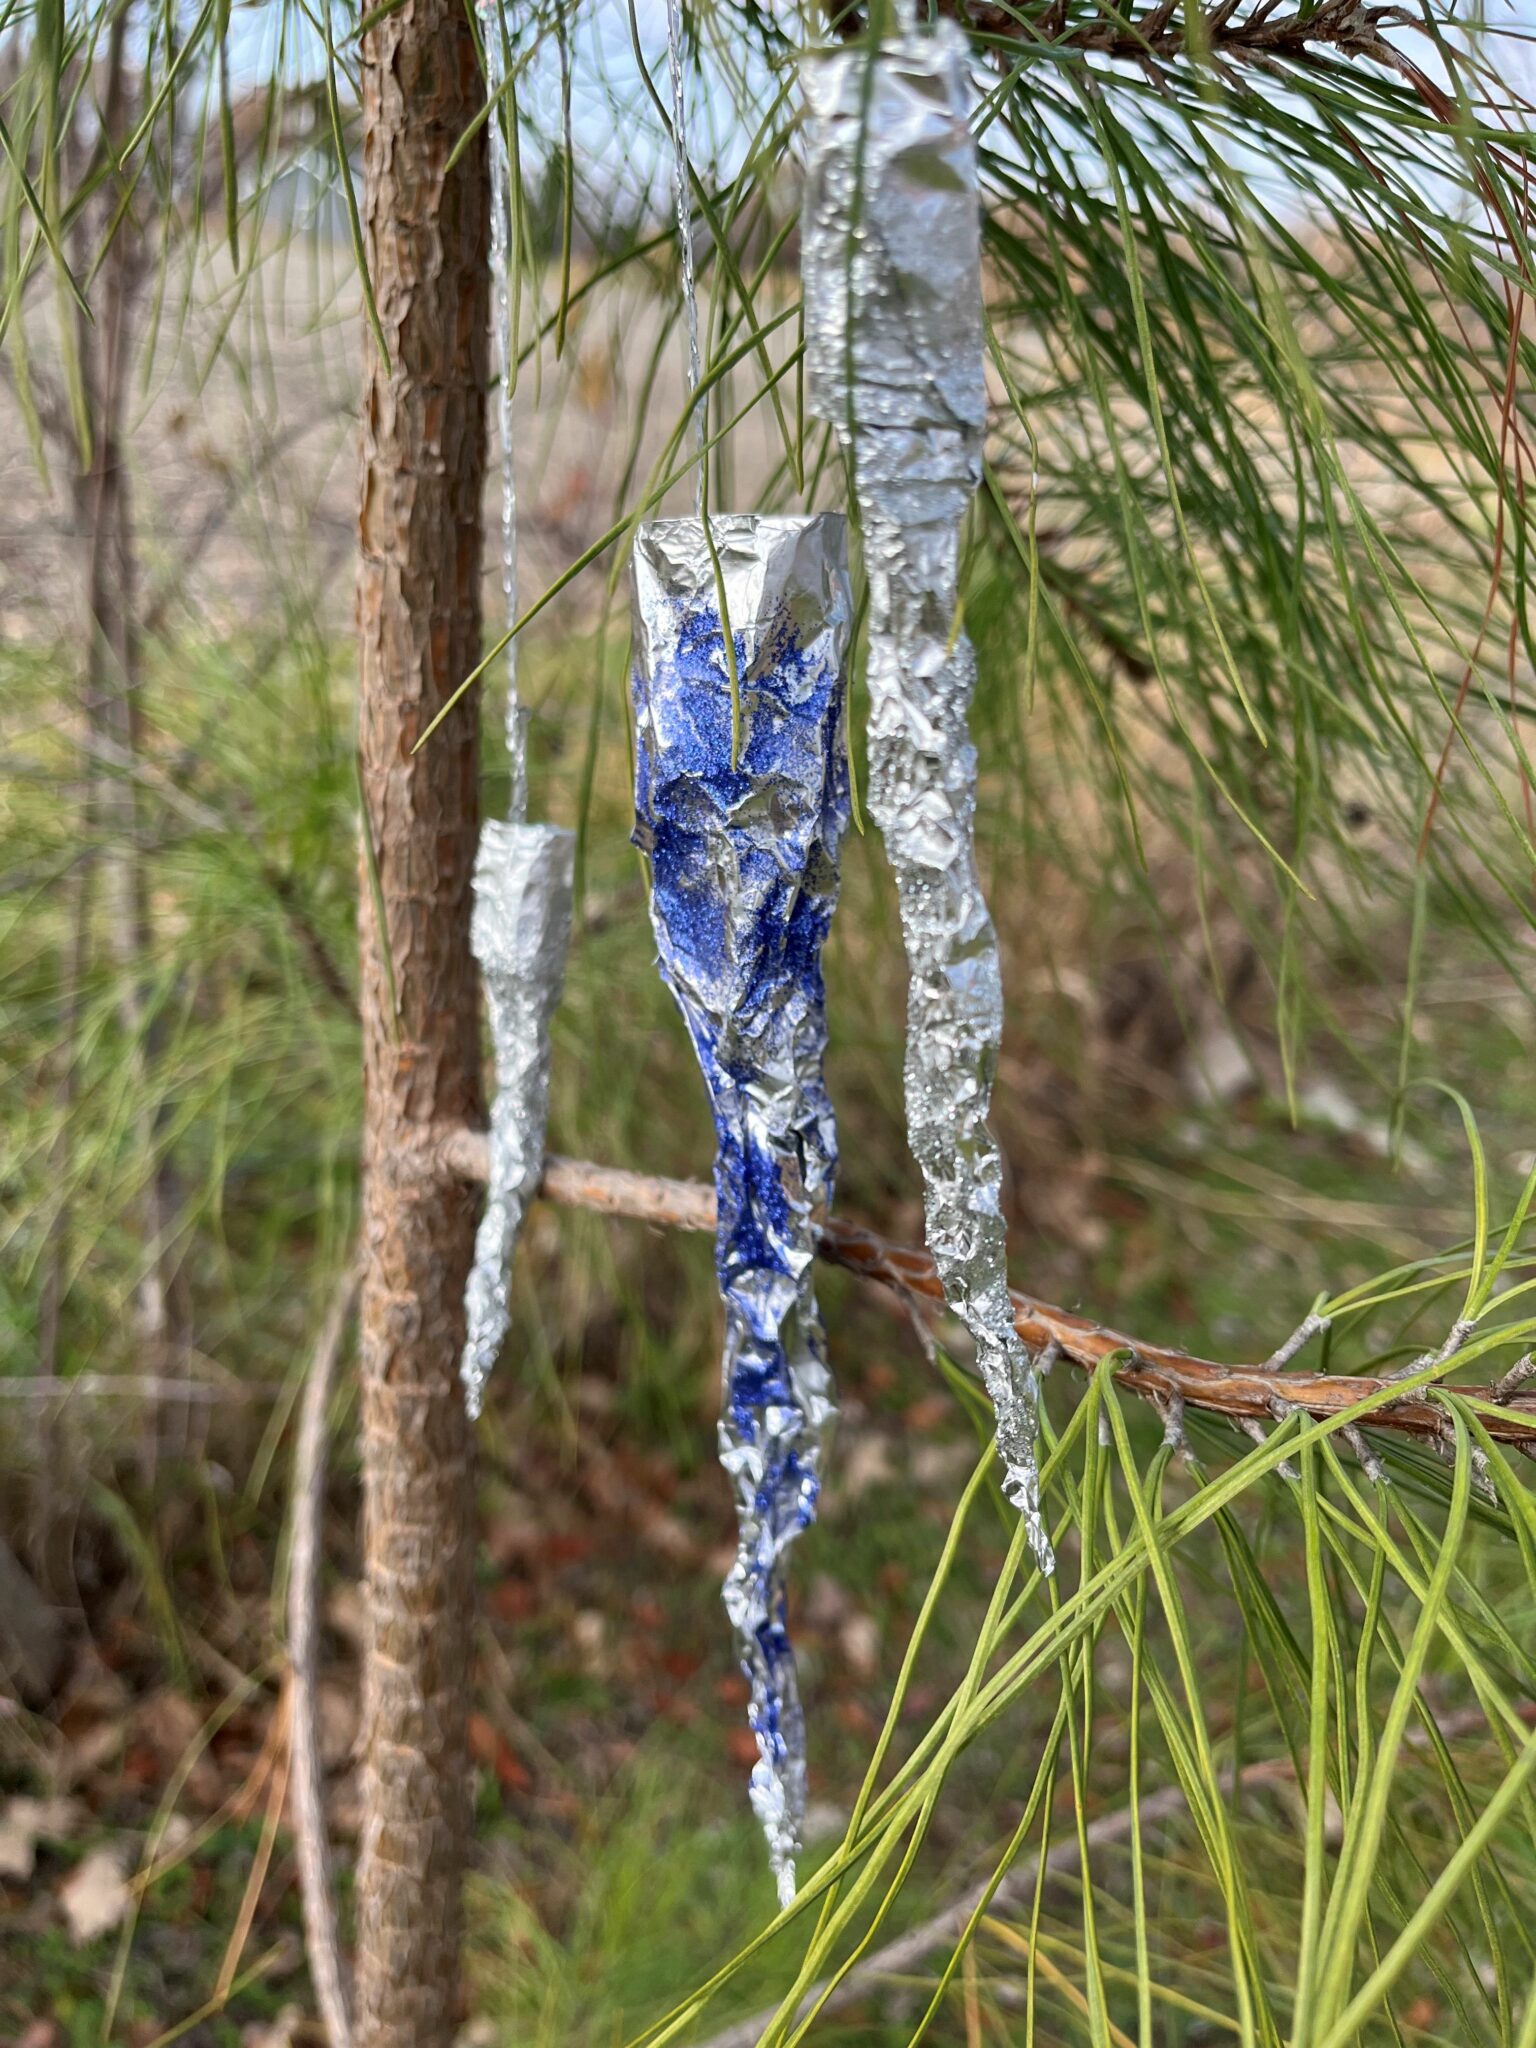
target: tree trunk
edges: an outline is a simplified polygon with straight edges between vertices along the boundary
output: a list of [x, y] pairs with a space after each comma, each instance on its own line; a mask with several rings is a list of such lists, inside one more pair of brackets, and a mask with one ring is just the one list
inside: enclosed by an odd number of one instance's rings
[[457, 2020], [463, 1867], [470, 1814], [465, 1726], [472, 1632], [473, 1444], [457, 1375], [476, 1209], [472, 1191], [432, 1162], [429, 1127], [481, 1119], [476, 977], [469, 942], [471, 875], [477, 837], [477, 715], [472, 691], [418, 755], [412, 748], [479, 655], [480, 524], [485, 460], [488, 205], [480, 139], [447, 175], [445, 163], [482, 97], [475, 45], [461, 0], [407, 0], [365, 36], [362, 72], [365, 249], [390, 363], [368, 339], [363, 395], [358, 623], [361, 654], [359, 748], [366, 833], [359, 900], [365, 1105], [364, 1275], [360, 1310], [365, 1580], [369, 1641], [363, 1696], [364, 1822], [358, 1873], [354, 2048], [436, 2048], [451, 2041]]
[[[88, 646], [85, 697], [86, 723], [102, 744], [88, 765], [93, 823], [102, 840], [99, 864], [107, 946], [118, 976], [119, 1008], [136, 1098], [147, 1175], [140, 1206], [143, 1266], [136, 1292], [139, 1336], [154, 1349], [153, 1370], [166, 1370], [175, 1327], [168, 1237], [174, 1208], [164, 1166], [157, 1162], [157, 1121], [150, 1100], [158, 1036], [148, 1019], [145, 986], [152, 941], [138, 792], [133, 771], [142, 749], [141, 654], [137, 622], [137, 565], [130, 482], [124, 457], [124, 431], [139, 269], [132, 219], [122, 222], [101, 263], [94, 331], [82, 319], [79, 350], [91, 439], [88, 464], [76, 478], [76, 500], [87, 551]], [[114, 48], [113, 81], [121, 70], [121, 53]], [[110, 121], [118, 95], [114, 90], [106, 102]]]
[[[88, 734], [86, 837], [99, 843], [96, 864], [106, 947], [116, 973], [117, 997], [145, 1178], [137, 1209], [142, 1259], [135, 1294], [137, 1335], [155, 1374], [186, 1370], [190, 1312], [173, 1241], [180, 1196], [165, 1134], [166, 1117], [153, 1106], [162, 1032], [150, 1008], [152, 940], [149, 877], [135, 774], [143, 748], [142, 669], [136, 532], [126, 455], [135, 337], [147, 262], [139, 219], [131, 207], [118, 217], [125, 194], [119, 179], [109, 178], [82, 213], [74, 244], [77, 274], [100, 260], [93, 297], [94, 321], [78, 318], [76, 342], [89, 444], [79, 446], [74, 489], [76, 524], [84, 549], [87, 645], [83, 707]], [[134, 120], [129, 10], [117, 14], [97, 73], [101, 136], [75, 137], [75, 145], [99, 160], [103, 141], [121, 150]], [[89, 925], [91, 876], [82, 876], [78, 932], [81, 943], [64, 1022], [60, 1178], [65, 1181], [77, 1003]], [[55, 1279], [45, 1291], [45, 1337], [56, 1346], [59, 1303], [53, 1296], [67, 1256], [68, 1217], [62, 1214], [57, 1230]], [[140, 1444], [148, 1480], [165, 1419], [162, 1415]], [[175, 1418], [177, 1438], [184, 1449], [188, 1412], [183, 1404]]]

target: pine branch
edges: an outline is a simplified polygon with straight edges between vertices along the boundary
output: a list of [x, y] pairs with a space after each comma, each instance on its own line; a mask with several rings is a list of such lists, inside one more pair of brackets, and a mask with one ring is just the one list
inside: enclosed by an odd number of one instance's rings
[[[1038, 1850], [998, 1877], [994, 1874], [961, 1894], [940, 1912], [857, 1962], [836, 1982], [818, 1981], [804, 1995], [799, 2009], [828, 2019], [866, 1998], [877, 1983], [912, 1977], [940, 1947], [953, 1947], [1008, 1912], [1018, 1911], [1033, 1893], [1043, 1865]], [[1079, 1870], [1083, 1853], [1123, 1842], [1138, 1828], [1146, 1832], [1180, 1816], [1188, 1806], [1184, 1787], [1176, 1781], [1123, 1807], [1089, 1819], [1081, 1833], [1058, 1836], [1044, 1853], [1043, 1869], [1053, 1877]], [[1227, 1765], [1218, 1780], [1224, 1795], [1294, 1780], [1293, 1767], [1284, 1759], [1257, 1759], [1235, 1772]], [[779, 2009], [771, 2007], [731, 2025], [709, 2039], [702, 2048], [754, 2048]], [[1487, 1730], [1482, 1710], [1474, 1707], [1443, 1719], [1433, 1737], [1440, 1742], [1459, 1741]], [[1422, 1750], [1432, 1741], [1424, 1728], [1412, 1728], [1404, 1738], [1409, 1747]], [[1536, 1712], [1521, 1711], [1528, 1721]]]
[[[1219, 1363], [1149, 1343], [1013, 1289], [1017, 1332], [1033, 1352], [1053, 1351], [1086, 1373], [1108, 1365], [1118, 1384], [1176, 1420], [1186, 1409], [1214, 1414], [1241, 1428], [1271, 1425], [1279, 1414], [1299, 1411], [1316, 1421], [1341, 1416], [1394, 1386], [1391, 1376], [1348, 1376]], [[716, 1218], [714, 1192], [702, 1183], [668, 1179], [550, 1155], [539, 1192], [552, 1202], [669, 1228], [712, 1233]], [[892, 1243], [846, 1218], [831, 1217], [821, 1236], [822, 1257], [890, 1288], [907, 1299], [942, 1306], [944, 1297], [932, 1260], [925, 1251]], [[1437, 1443], [1447, 1438], [1449, 1418], [1434, 1400], [1408, 1394], [1362, 1418], [1371, 1427]], [[436, 1135], [435, 1148], [440, 1169], [469, 1181], [486, 1180], [489, 1151], [484, 1133], [455, 1128]], [[1491, 1437], [1518, 1447], [1536, 1449], [1536, 1407], [1510, 1401], [1503, 1412], [1482, 1417]], [[1467, 1399], [1493, 1401], [1495, 1389], [1486, 1386], [1457, 1388]]]
[[[1380, 32], [1385, 27], [1422, 25], [1403, 8], [1393, 5], [1362, 5], [1359, 0], [1324, 0], [1322, 5], [1275, 14], [1272, 0], [1263, 0], [1238, 19], [1232, 0], [1221, 0], [1204, 11], [1194, 38], [1190, 37], [1187, 11], [1164, 0], [1131, 20], [1108, 8], [1069, 24], [1065, 0], [1057, 0], [1028, 14], [999, 0], [936, 0], [938, 12], [987, 37], [1039, 45], [1042, 50], [1091, 52], [1143, 64], [1170, 61], [1188, 52], [1192, 42], [1202, 57], [1252, 63], [1313, 63], [1320, 53], [1371, 60], [1396, 70], [1397, 56]], [[832, 8], [833, 28], [847, 40], [863, 32], [866, 24], [863, 14]]]

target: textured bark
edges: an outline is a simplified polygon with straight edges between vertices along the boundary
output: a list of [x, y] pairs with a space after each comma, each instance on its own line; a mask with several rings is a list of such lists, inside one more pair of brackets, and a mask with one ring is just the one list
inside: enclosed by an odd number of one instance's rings
[[[354, 2048], [438, 2048], [453, 2038], [458, 2000], [462, 1872], [470, 1817], [465, 1722], [472, 1614], [473, 1450], [457, 1374], [475, 1217], [474, 1191], [433, 1167], [421, 1127], [481, 1113], [476, 981], [469, 943], [471, 872], [478, 830], [475, 692], [471, 692], [419, 755], [412, 748], [479, 655], [480, 510], [485, 458], [487, 200], [484, 159], [478, 140], [446, 176], [445, 163], [480, 101], [476, 50], [461, 0], [407, 0], [366, 35], [362, 71], [365, 247], [390, 363], [367, 341], [362, 418], [358, 624], [361, 656], [360, 767], [377, 883], [365, 847], [360, 892], [361, 982], [366, 1099], [360, 1344], [366, 1601], [370, 1636], [363, 1695], [364, 1823], [358, 1868]], [[377, 928], [375, 886], [388, 932]]]

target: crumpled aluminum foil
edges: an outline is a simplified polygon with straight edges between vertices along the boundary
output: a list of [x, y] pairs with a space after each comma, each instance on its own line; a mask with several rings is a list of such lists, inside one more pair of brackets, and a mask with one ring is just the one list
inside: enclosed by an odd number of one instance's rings
[[844, 688], [852, 612], [843, 518], [721, 516], [711, 522], [740, 684], [740, 753], [733, 768], [731, 696], [717, 579], [701, 521], [680, 518], [642, 528], [635, 545], [634, 705], [637, 757], [635, 842], [649, 858], [659, 966], [680, 1007], [708, 1087], [717, 1133], [717, 1271], [726, 1314], [719, 1445], [736, 1496], [739, 1548], [723, 1592], [751, 1689], [749, 1717], [759, 1751], [749, 1790], [784, 1905], [793, 1898], [806, 1786], [804, 1723], [786, 1622], [785, 1553], [816, 1511], [824, 1436], [835, 1409], [812, 1273], [817, 1234], [832, 1194], [837, 1138], [822, 1068], [827, 1033], [820, 957], [838, 892], [838, 852], [849, 814]]
[[980, 480], [985, 414], [978, 181], [964, 35], [945, 21], [872, 49], [852, 47], [812, 57], [803, 74], [811, 115], [802, 245], [809, 406], [836, 427], [851, 458], [869, 590], [869, 803], [894, 869], [911, 979], [905, 1071], [909, 1139], [924, 1176], [927, 1238], [949, 1302], [970, 1333], [994, 1411], [1007, 1495], [1023, 1516], [1041, 1569], [1054, 1566], [1040, 1507], [1036, 1452], [1038, 1386], [1032, 1358], [1015, 1332], [1007, 1285], [1000, 1154], [986, 1122], [1004, 1020], [999, 954], [974, 855], [976, 756], [967, 725], [976, 667], [970, 643], [957, 629], [959, 546], [965, 510]]
[[[486, 1381], [508, 1331], [511, 1262], [523, 1215], [541, 1176], [548, 1102], [550, 1025], [561, 994], [572, 919], [575, 837], [565, 827], [527, 823], [526, 729], [517, 683], [516, 639], [506, 649], [506, 731], [510, 778], [509, 819], [485, 822], [475, 862], [471, 940], [484, 982], [497, 1082], [489, 1133], [489, 1185], [466, 1291], [466, 1341], [459, 1368], [470, 1418], [481, 1413]], [[499, 111], [490, 121], [492, 303], [499, 390], [502, 497], [502, 584], [509, 630], [517, 619], [517, 506], [512, 430], [512, 398], [515, 370], [512, 321], [509, 153]], [[497, 6], [482, 2], [488, 90], [494, 97], [507, 78], [503, 26]]]
[[575, 836], [562, 826], [486, 821], [476, 858], [470, 939], [482, 971], [498, 1086], [490, 1116], [488, 1190], [466, 1289], [467, 1334], [460, 1370], [470, 1417], [480, 1414], [485, 1385], [508, 1329], [511, 1261], [523, 1215], [541, 1179], [549, 1089], [549, 1030], [560, 996], [571, 929]]

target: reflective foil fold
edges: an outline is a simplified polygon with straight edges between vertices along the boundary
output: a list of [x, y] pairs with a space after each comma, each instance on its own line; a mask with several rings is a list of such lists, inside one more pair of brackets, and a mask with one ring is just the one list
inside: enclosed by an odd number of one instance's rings
[[484, 824], [475, 867], [471, 940], [484, 982], [497, 1085], [490, 1118], [488, 1191], [466, 1290], [467, 1335], [460, 1368], [469, 1415], [479, 1416], [486, 1380], [508, 1331], [511, 1260], [524, 1212], [541, 1177], [549, 1088], [549, 1029], [560, 997], [571, 929], [575, 836], [562, 826], [492, 821]]
[[[708, 1088], [716, 1127], [717, 1273], [726, 1312], [719, 1456], [735, 1488], [739, 1548], [723, 1592], [751, 1689], [749, 1720], [759, 1749], [749, 1792], [765, 1834], [782, 1904], [792, 1899], [805, 1799], [804, 1724], [786, 1621], [786, 1551], [816, 1511], [823, 1440], [835, 1407], [812, 1278], [817, 1232], [831, 1197], [836, 1160], [835, 1124], [822, 1073], [827, 1033], [821, 955], [837, 895], [839, 846], [850, 812], [844, 717], [851, 603], [842, 517], [741, 517], [711, 519], [720, 580], [700, 520], [669, 520], [643, 528], [636, 541], [633, 693], [637, 761], [635, 842], [650, 860], [652, 917], [661, 971], [681, 1010]], [[732, 703], [720, 602], [722, 587], [740, 681], [740, 749], [732, 766]]]
[[905, 1075], [909, 1139], [924, 1176], [927, 1238], [950, 1304], [969, 1330], [995, 1414], [1007, 1494], [1024, 1517], [1041, 1568], [1053, 1566], [1040, 1508], [1036, 1451], [1038, 1390], [1032, 1359], [1015, 1332], [1007, 1287], [1000, 1153], [986, 1123], [1004, 1019], [998, 950], [977, 867], [973, 834], [977, 763], [968, 725], [976, 661], [957, 619], [961, 523], [980, 477], [985, 413], [978, 181], [964, 35], [944, 21], [877, 48], [853, 46], [810, 59], [803, 75], [811, 113], [802, 245], [809, 406], [837, 428], [851, 460], [869, 590], [869, 802], [895, 873], [910, 974]]

